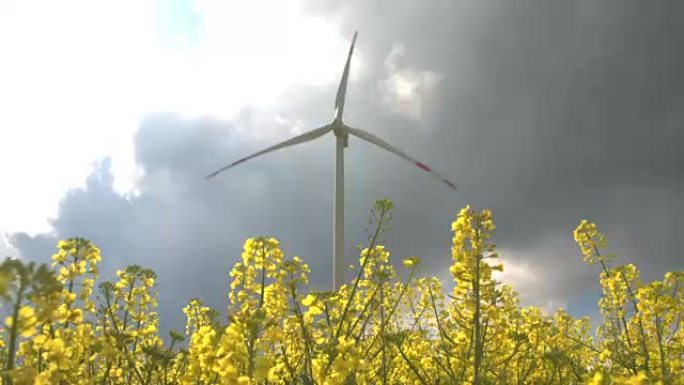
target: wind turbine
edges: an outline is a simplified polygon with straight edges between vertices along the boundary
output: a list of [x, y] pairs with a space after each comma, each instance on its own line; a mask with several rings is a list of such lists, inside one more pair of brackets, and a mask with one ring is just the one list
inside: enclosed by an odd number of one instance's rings
[[316, 139], [332, 131], [336, 138], [336, 144], [334, 192], [333, 233], [333, 287], [336, 291], [343, 283], [345, 279], [344, 248], [344, 150], [348, 145], [348, 138], [350, 134], [371, 143], [412, 163], [424, 171], [429, 173], [456, 191], [456, 185], [432, 170], [427, 166], [381, 139], [363, 130], [347, 126], [342, 120], [351, 59], [358, 32], [355, 32], [349, 51], [336, 97], [335, 103], [334, 120], [328, 124], [282, 142], [238, 160], [219, 169], [208, 175], [205, 179], [210, 179], [218, 174], [253, 158], [287, 147], [296, 145]]

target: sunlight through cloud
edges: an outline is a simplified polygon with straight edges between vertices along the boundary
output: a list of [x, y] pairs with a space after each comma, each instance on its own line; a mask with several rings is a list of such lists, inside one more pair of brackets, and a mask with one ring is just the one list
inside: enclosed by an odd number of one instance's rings
[[[11, 1], [0, 6], [0, 51], [6, 59], [0, 72], [0, 126], [11, 127], [0, 144], [0, 164], [5, 196], [0, 205], [0, 230], [48, 231], [47, 217], [55, 216], [58, 200], [69, 189], [82, 186], [97, 159], [111, 155], [116, 190], [121, 193], [135, 193], [140, 173], [134, 162], [133, 138], [141, 118], [154, 112], [172, 112], [189, 117], [208, 115], [228, 120], [244, 107], [263, 107], [275, 103], [284, 90], [295, 85], [321, 86], [337, 82], [347, 42], [335, 26], [321, 18], [301, 16], [299, 1], [256, 1], [252, 2], [198, 1], [129, 1], [103, 2], [79, 1], [57, 2], [35, 1]], [[246, 141], [266, 133], [247, 134]], [[21, 169], [11, 166], [22, 163]]]

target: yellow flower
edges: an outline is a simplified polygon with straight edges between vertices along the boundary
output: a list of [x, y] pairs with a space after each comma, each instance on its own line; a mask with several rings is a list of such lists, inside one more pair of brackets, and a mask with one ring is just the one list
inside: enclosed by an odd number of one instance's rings
[[596, 372], [587, 385], [602, 385], [604, 376], [603, 375], [601, 372]]
[[63, 353], [64, 351], [65, 346], [63, 340], [59, 338], [55, 338], [48, 341], [43, 344], [43, 349], [49, 353], [49, 354], [58, 355]]
[[316, 299], [316, 298], [314, 295], [310, 294], [303, 299], [302, 299], [301, 303], [305, 306], [309, 307], [313, 305], [315, 303]]
[[410, 268], [418, 264], [420, 260], [418, 257], [413, 256], [413, 257], [408, 258], [403, 261], [403, 266], [406, 268]]
[[[24, 306], [19, 309], [18, 314], [18, 321], [16, 327], [19, 334], [24, 337], [28, 337], [32, 336], [35, 332], [35, 327], [37, 322], [37, 318], [35, 314], [35, 310], [29, 306]], [[8, 328], [12, 328], [14, 325], [14, 320], [12, 316], [6, 318], [5, 323]]]
[[648, 378], [644, 372], [639, 372], [638, 374], [627, 379], [624, 383], [626, 385], [640, 385], [645, 384], [648, 379]]
[[[160, 337], [154, 272], [135, 265], [117, 271], [118, 283], [102, 283], [98, 297], [92, 295], [98, 284], [96, 264], [101, 252], [87, 240], [76, 238], [60, 242], [58, 252], [53, 257], [55, 274], [23, 267], [20, 261], [7, 261], [0, 267], [0, 292], [6, 300], [5, 314], [14, 314], [13, 298], [22, 300], [15, 317], [8, 317], [0, 333], [0, 353], [6, 360], [10, 343], [14, 352], [14, 367], [8, 374], [15, 385], [90, 384], [106, 382], [118, 384], [145, 382], [150, 383], [245, 385], [303, 383], [337, 385], [469, 383], [492, 384], [561, 384], [616, 385], [677, 384], [684, 377], [680, 347], [684, 337], [684, 271], [668, 272], [662, 281], [642, 283], [639, 270], [632, 264], [609, 266], [601, 253], [606, 241], [593, 224], [583, 220], [573, 234], [588, 262], [602, 262], [599, 279], [603, 293], [599, 305], [604, 318], [595, 334], [588, 318], [575, 319], [561, 308], [549, 315], [536, 306], [521, 307], [515, 290], [493, 278], [503, 269], [491, 239], [495, 228], [491, 210], [477, 211], [466, 206], [452, 223], [450, 272], [454, 281], [451, 294], [443, 290], [444, 283], [436, 277], [413, 278], [420, 259], [412, 256], [401, 261], [410, 273], [400, 280], [383, 245], [373, 244], [360, 252], [362, 269], [356, 279], [332, 292], [310, 292], [307, 286], [310, 269], [299, 257], [286, 260], [275, 238], [257, 237], [246, 240], [242, 260], [231, 269], [227, 320], [195, 298], [182, 309], [187, 318], [185, 336], [171, 332], [172, 346]], [[479, 348], [480, 373], [474, 368]], [[17, 291], [21, 282], [25, 289], [22, 297]]]

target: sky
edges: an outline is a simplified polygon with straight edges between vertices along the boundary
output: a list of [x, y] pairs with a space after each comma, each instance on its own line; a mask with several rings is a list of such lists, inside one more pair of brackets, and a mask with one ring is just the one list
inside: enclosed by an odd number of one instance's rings
[[359, 31], [347, 95], [344, 122], [375, 134], [458, 183], [456, 194], [403, 160], [351, 137], [346, 152], [346, 258], [351, 264], [356, 258], [354, 245], [366, 243], [365, 226], [374, 200], [387, 197], [395, 203], [392, 227], [384, 241], [396, 262], [415, 254], [423, 259], [423, 275], [436, 275], [449, 283], [451, 224], [459, 207], [492, 208], [498, 229], [495, 239], [506, 269], [500, 278], [520, 292], [522, 303], [552, 310], [562, 306], [576, 316], [597, 315], [597, 269], [583, 264], [571, 232], [584, 217], [597, 223], [620, 261], [637, 263], [647, 281], [684, 267], [684, 259], [678, 241], [684, 227], [684, 130], [684, 53], [680, 48], [684, 27], [679, 20], [684, 4], [676, 0], [653, 2], [630, 0], [467, 0], [385, 1], [257, 0], [249, 2], [210, 0], [61, 1], [7, 0], [0, 3], [0, 173], [0, 253], [28, 260], [48, 261], [59, 238], [86, 236], [102, 249], [104, 278], [112, 279], [114, 271], [134, 262], [157, 271], [162, 328], [182, 328], [182, 306], [195, 296], [220, 310], [226, 308], [230, 266], [239, 259], [244, 239], [256, 235], [277, 236], [287, 256], [298, 255], [310, 264], [312, 289], [328, 289], [331, 281], [332, 207], [334, 144], [333, 135], [253, 160], [206, 182], [203, 177], [218, 167], [331, 120], [335, 94], [352, 34]]

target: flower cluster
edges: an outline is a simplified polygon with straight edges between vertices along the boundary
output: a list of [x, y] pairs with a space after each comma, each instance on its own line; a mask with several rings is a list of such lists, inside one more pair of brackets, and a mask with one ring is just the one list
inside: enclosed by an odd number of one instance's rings
[[475, 384], [625, 384], [684, 385], [684, 271], [667, 272], [663, 280], [643, 283], [635, 265], [612, 265], [613, 257], [605, 252], [607, 241], [594, 224], [583, 220], [573, 233], [586, 263], [600, 265], [599, 280], [603, 292], [599, 302], [602, 318], [594, 334], [589, 318], [574, 318], [561, 308], [551, 315], [536, 307], [520, 307], [515, 290], [495, 279], [495, 272], [504, 270], [492, 241], [495, 229], [491, 210], [461, 209], [452, 225], [451, 264], [452, 291], [445, 291], [441, 279], [422, 276], [420, 258], [411, 256], [397, 261], [379, 241], [390, 219], [391, 201], [378, 201], [373, 210], [374, 231], [360, 251], [354, 278], [336, 291], [316, 292], [308, 290], [310, 269], [300, 257], [286, 258], [276, 238], [254, 237], [246, 240], [241, 258], [229, 273], [228, 302], [224, 315], [193, 298], [183, 310], [187, 318], [185, 333], [171, 331], [166, 339], [160, 335], [155, 287], [157, 278], [153, 271], [133, 264], [118, 271], [113, 281], [100, 281], [98, 269], [100, 250], [85, 239], [75, 238], [59, 242], [50, 267], [7, 258], [0, 266], [0, 296], [6, 317], [0, 331], [0, 384], [219, 385]]

